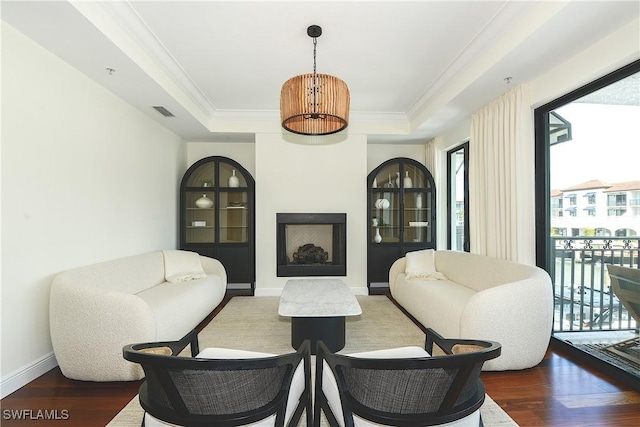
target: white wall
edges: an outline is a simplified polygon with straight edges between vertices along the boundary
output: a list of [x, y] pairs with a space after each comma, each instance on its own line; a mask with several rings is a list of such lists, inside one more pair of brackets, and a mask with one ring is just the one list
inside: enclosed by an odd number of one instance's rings
[[281, 134], [258, 134], [256, 141], [256, 295], [269, 295], [278, 294], [286, 281], [287, 277], [276, 277], [276, 213], [290, 212], [325, 213], [347, 213], [347, 276], [342, 279], [358, 293], [366, 293], [367, 216], [366, 211], [367, 144], [365, 135], [349, 135], [344, 142], [326, 145], [304, 145], [286, 141]]
[[[424, 165], [425, 161], [425, 144], [369, 144], [367, 147], [367, 174], [384, 162], [391, 159], [401, 157], [409, 158], [417, 161]], [[429, 172], [433, 174], [433, 170]]]
[[1, 265], [2, 397], [55, 366], [49, 334], [48, 307], [50, 284], [56, 274], [69, 268], [164, 248], [174, 248], [177, 244], [178, 183], [186, 167], [186, 144], [166, 129], [4, 23], [2, 27], [2, 170]]
[[244, 168], [248, 170], [255, 179], [256, 162], [255, 159], [255, 143], [243, 143], [235, 142], [227, 143], [219, 142], [215, 143], [211, 142], [189, 142], [187, 145], [187, 159], [189, 167], [197, 161], [210, 156], [222, 156], [230, 158], [241, 164]]

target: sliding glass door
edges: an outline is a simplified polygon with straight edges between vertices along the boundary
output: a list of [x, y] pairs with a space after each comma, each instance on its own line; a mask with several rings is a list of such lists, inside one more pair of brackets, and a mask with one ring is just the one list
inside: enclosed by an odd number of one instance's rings
[[555, 298], [554, 335], [560, 337], [577, 332], [608, 332], [633, 331], [639, 327], [613, 292], [607, 268], [608, 264], [640, 269], [640, 166], [637, 146], [640, 137], [640, 60], [629, 65], [535, 110], [536, 148], [537, 263], [548, 271], [552, 279]]

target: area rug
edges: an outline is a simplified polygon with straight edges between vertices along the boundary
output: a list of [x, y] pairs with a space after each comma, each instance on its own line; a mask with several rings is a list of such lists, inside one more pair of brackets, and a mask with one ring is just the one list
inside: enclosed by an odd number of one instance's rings
[[[290, 319], [278, 316], [278, 297], [234, 297], [206, 327], [199, 335], [200, 349], [213, 346], [276, 353], [287, 353], [293, 351], [290, 342]], [[340, 353], [375, 350], [408, 345], [424, 345], [424, 333], [393, 304], [386, 296], [357, 296], [363, 315], [347, 318], [345, 347]], [[488, 396], [481, 410], [484, 426], [518, 426], [515, 422]], [[112, 427], [137, 427], [141, 425], [143, 413], [136, 396], [107, 426]], [[327, 426], [326, 421], [322, 419], [322, 426]]]

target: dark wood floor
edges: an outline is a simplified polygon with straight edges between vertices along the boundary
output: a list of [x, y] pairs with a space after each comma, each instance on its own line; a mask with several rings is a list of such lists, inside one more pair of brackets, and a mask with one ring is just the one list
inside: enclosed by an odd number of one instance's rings
[[[521, 371], [493, 372], [484, 372], [481, 376], [491, 397], [521, 426], [549, 426], [558, 427], [569, 426], [636, 427], [640, 425], [640, 392], [636, 391], [639, 385], [605, 374], [567, 352], [565, 348], [551, 346], [542, 363], [533, 368]], [[3, 415], [0, 423], [3, 427], [14, 426], [104, 426], [136, 395], [140, 382], [95, 383], [69, 380], [62, 375], [60, 369], [56, 368], [0, 401]], [[24, 420], [10, 419], [18, 414], [32, 418], [45, 415], [37, 411], [48, 411], [49, 417], [58, 415], [59, 420]]]

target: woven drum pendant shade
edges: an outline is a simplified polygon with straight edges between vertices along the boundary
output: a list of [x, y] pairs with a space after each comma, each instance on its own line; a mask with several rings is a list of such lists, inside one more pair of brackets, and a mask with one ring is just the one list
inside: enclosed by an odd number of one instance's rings
[[280, 106], [282, 126], [286, 129], [294, 133], [306, 135], [324, 135], [336, 133], [348, 127], [350, 99], [348, 87], [344, 81], [331, 75], [310, 73], [293, 77], [284, 83], [281, 91]]

